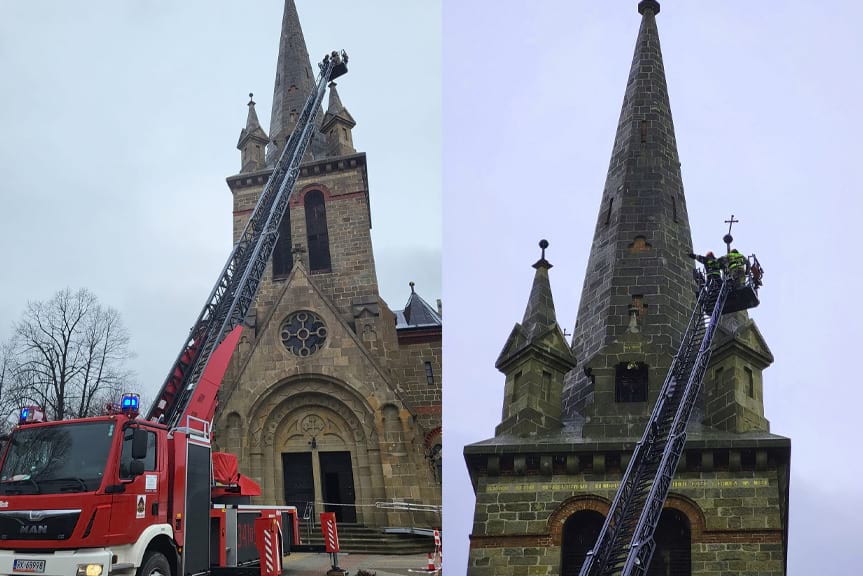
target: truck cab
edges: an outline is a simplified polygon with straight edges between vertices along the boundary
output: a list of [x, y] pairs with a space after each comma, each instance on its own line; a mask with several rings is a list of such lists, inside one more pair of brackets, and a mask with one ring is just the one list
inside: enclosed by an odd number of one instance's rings
[[136, 555], [135, 546], [148, 534], [163, 534], [166, 544], [172, 537], [168, 514], [168, 457], [166, 428], [158, 424], [140, 421], [122, 413], [83, 419], [53, 422], [28, 421], [24, 408], [22, 422], [10, 435], [0, 467], [0, 573], [89, 574], [121, 573], [126, 566], [131, 571], [137, 563], [130, 555]]

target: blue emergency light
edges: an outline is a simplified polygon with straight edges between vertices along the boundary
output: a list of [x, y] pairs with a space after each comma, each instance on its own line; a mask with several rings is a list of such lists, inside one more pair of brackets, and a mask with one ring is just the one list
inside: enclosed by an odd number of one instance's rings
[[19, 418], [19, 424], [21, 425], [29, 423], [40, 422], [44, 421], [44, 413], [41, 407], [37, 406], [22, 407]]
[[121, 404], [121, 409], [123, 413], [130, 415], [137, 415], [139, 412], [139, 394], [126, 394], [122, 397]]

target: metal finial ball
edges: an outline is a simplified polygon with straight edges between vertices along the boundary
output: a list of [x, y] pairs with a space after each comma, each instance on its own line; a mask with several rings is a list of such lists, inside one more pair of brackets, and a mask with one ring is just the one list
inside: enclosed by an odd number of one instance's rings
[[643, 15], [646, 10], [651, 10], [654, 15], [658, 15], [660, 11], [660, 6], [658, 0], [641, 0], [638, 5], [638, 12]]
[[729, 234], [727, 234], [723, 236], [723, 242], [730, 245], [733, 241], [733, 237]]
[[545, 249], [549, 246], [549, 242], [547, 240], [543, 239], [539, 241], [539, 247], [544, 250]]
[[411, 289], [411, 292], [414, 293], [415, 282], [411, 281], [410, 280], [409, 285]]

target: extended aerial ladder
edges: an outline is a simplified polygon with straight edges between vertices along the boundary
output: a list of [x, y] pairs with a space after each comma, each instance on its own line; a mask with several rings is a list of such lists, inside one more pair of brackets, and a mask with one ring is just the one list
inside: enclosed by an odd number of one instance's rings
[[242, 323], [256, 294], [278, 237], [278, 230], [299, 174], [299, 168], [315, 129], [315, 118], [321, 106], [328, 82], [347, 72], [347, 56], [343, 51], [326, 57], [319, 65], [320, 72], [314, 89], [307, 99], [294, 129], [284, 147], [248, 221], [213, 289], [147, 415], [148, 420], [164, 423], [171, 429], [195, 422], [207, 428], [212, 420], [216, 406], [216, 397], [222, 376], [242, 330]]
[[589, 552], [579, 576], [641, 576], [647, 573], [655, 547], [653, 536], [686, 441], [686, 428], [700, 389], [711, 354], [711, 343], [722, 314], [754, 307], [758, 304], [757, 292], [762, 272], [757, 260], [753, 255], [751, 268], [743, 278], [737, 279], [728, 274], [702, 280], [694, 310], [678, 351], [674, 358], [642, 437], [637, 444], [593, 550]]

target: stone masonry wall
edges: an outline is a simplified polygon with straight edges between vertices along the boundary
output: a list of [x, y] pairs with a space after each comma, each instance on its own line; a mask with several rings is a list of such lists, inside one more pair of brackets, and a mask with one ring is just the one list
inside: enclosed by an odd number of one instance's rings
[[[424, 342], [407, 345], [401, 344], [399, 362], [393, 369], [393, 379], [400, 383], [406, 400], [413, 409], [422, 428], [429, 431], [441, 425], [442, 417], [442, 342], [438, 339], [431, 342]], [[425, 362], [431, 362], [434, 378], [434, 384], [428, 385], [425, 369]]]
[[[289, 207], [292, 245], [302, 245], [306, 251], [294, 258], [302, 258], [309, 271], [308, 261], [305, 211], [303, 203], [304, 193], [313, 190], [321, 190], [325, 197], [331, 264], [331, 272], [313, 272], [317, 286], [334, 302], [346, 319], [351, 319], [351, 304], [354, 299], [378, 300], [378, 288], [370, 232], [371, 225], [368, 205], [364, 154], [304, 166]], [[232, 182], [234, 197], [234, 242], [240, 237], [268, 177], [267, 173], [251, 174]], [[256, 301], [257, 313], [262, 315], [278, 296], [283, 286], [283, 279], [273, 279], [271, 264], [265, 272]]]
[[[563, 524], [572, 513], [582, 509], [593, 509], [605, 515], [619, 483], [620, 472], [597, 474], [514, 475], [502, 469], [499, 476], [479, 476], [468, 572], [469, 576], [496, 576], [559, 575]], [[689, 518], [692, 534], [692, 574], [702, 576], [738, 575], [783, 576], [783, 532], [779, 506], [781, 489], [777, 469], [759, 471], [753, 470], [703, 472], [684, 472], [677, 475], [666, 506], [680, 510]]]

